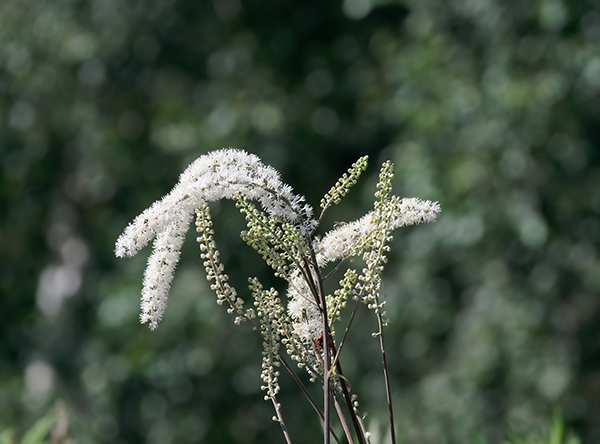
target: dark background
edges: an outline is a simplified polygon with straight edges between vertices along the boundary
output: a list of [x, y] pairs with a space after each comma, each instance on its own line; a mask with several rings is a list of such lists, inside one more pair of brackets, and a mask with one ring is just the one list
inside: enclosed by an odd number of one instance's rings
[[[147, 0], [2, 0], [0, 10], [0, 430], [13, 425], [22, 432], [61, 398], [71, 413], [71, 431], [79, 443], [284, 442], [260, 389], [260, 343], [245, 326], [236, 327], [206, 286], [193, 232], [186, 243], [164, 320], [154, 333], [138, 323], [139, 291], [148, 248], [131, 260], [114, 259], [114, 242], [128, 222], [174, 185], [180, 172], [196, 157], [222, 147], [236, 147], [257, 154], [314, 205], [354, 160], [367, 153], [371, 164], [360, 183], [323, 224], [358, 218], [371, 208], [378, 166], [387, 158], [396, 163], [395, 193], [439, 201], [444, 211], [436, 224], [397, 230], [384, 280], [390, 323], [387, 340], [399, 436], [405, 443], [468, 443], [481, 434], [494, 443], [510, 433], [535, 430], [559, 407], [569, 424], [589, 443], [600, 442], [600, 260], [597, 253], [600, 236], [600, 10], [596, 2], [581, 0], [498, 1], [490, 0], [409, 1], [351, 0], [327, 2]], [[344, 365], [375, 437], [384, 432], [386, 411], [374, 319], [361, 310]], [[234, 284], [244, 297], [245, 277], [256, 274], [265, 284], [285, 290], [237, 236], [244, 223], [230, 201], [212, 205], [221, 250]], [[295, 443], [319, 442], [320, 425], [291, 379], [282, 375], [282, 410]]]

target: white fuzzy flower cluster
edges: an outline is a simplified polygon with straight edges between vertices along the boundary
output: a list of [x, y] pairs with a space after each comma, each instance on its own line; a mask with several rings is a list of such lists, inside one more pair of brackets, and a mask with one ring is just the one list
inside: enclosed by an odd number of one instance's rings
[[[375, 221], [375, 212], [371, 211], [357, 221], [339, 225], [331, 231], [322, 239], [316, 241], [314, 246], [317, 262], [320, 269], [324, 267], [329, 263], [352, 256], [361, 255], [365, 239], [370, 239], [373, 231], [380, 229]], [[311, 293], [304, 279], [299, 276], [293, 280], [288, 292], [288, 313], [294, 321], [294, 331], [303, 340], [315, 339], [322, 333], [322, 326], [320, 314], [314, 302], [307, 298]], [[441, 211], [441, 207], [437, 202], [425, 201], [415, 198], [396, 198], [398, 202], [395, 206], [388, 222], [392, 230], [400, 227], [435, 221]]]
[[287, 307], [288, 313], [294, 322], [294, 331], [301, 339], [306, 341], [317, 338], [320, 334], [323, 326], [321, 320], [320, 313], [316, 303], [312, 297], [312, 293], [307, 282], [300, 272], [296, 272], [292, 277], [287, 295], [289, 303]]
[[[369, 234], [377, 228], [373, 221], [374, 212], [370, 212], [358, 220], [342, 225], [329, 232], [323, 239], [318, 242], [315, 248], [318, 264], [321, 269], [328, 263], [357, 254], [356, 248], [361, 240], [369, 238]], [[434, 222], [442, 210], [438, 202], [425, 201], [415, 198], [402, 198], [398, 203], [392, 216], [390, 225], [391, 229], [423, 223]]]
[[303, 233], [311, 233], [316, 223], [312, 217], [312, 207], [303, 203], [304, 197], [293, 194], [291, 187], [281, 182], [279, 174], [273, 167], [263, 165], [257, 156], [236, 149], [222, 149], [200, 157], [181, 174], [179, 182], [172, 191], [136, 217], [117, 240], [115, 251], [117, 257], [134, 256], [154, 238], [154, 250], [148, 261], [143, 282], [140, 319], [142, 323], [150, 322], [150, 329], [155, 329], [166, 308], [168, 294], [185, 236], [195, 211], [207, 202], [234, 198], [238, 193], [250, 200], [258, 200], [265, 211], [272, 216], [293, 224]]

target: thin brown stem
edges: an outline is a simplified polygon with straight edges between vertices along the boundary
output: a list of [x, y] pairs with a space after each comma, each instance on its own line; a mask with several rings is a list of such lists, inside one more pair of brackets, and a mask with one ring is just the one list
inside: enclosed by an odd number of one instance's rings
[[277, 422], [279, 422], [287, 444], [292, 444], [291, 439], [284, 422], [280, 410], [280, 406], [275, 397], [273, 396], [271, 399], [275, 409], [277, 417]]
[[[307, 239], [307, 244], [310, 245], [309, 252], [310, 252], [312, 265], [317, 272], [317, 278], [318, 292], [316, 293], [321, 309], [323, 337], [323, 374], [324, 384], [323, 388], [324, 392], [324, 444], [330, 444], [331, 425], [330, 420], [330, 383], [329, 376], [330, 372], [331, 354], [329, 343], [329, 328], [328, 323], [326, 301], [322, 278], [319, 272], [315, 254], [309, 239]], [[310, 268], [310, 264], [306, 264], [308, 273], [312, 276]], [[315, 286], [313, 281], [312, 286]]]
[[345, 261], [345, 259], [344, 259], [338, 263], [335, 268], [330, 271], [323, 279], [324, 281], [326, 280], [332, 275], [342, 266]]
[[315, 227], [311, 233], [310, 232], [309, 238], [312, 238], [314, 234], [320, 225], [323, 217], [328, 207], [325, 207], [321, 212], [316, 224], [315, 223]]
[[336, 365], [339, 359], [340, 354], [343, 347], [346, 341], [347, 336], [350, 328], [352, 324], [359, 305], [359, 301], [356, 301], [347, 326], [346, 327], [344, 334], [341, 341], [334, 359], [332, 365]]
[[386, 395], [387, 399], [390, 422], [390, 429], [392, 444], [396, 444], [394, 419], [392, 403], [391, 392], [385, 349], [384, 345], [383, 328], [383, 322], [380, 314], [377, 310], [377, 315], [379, 326], [379, 335], [382, 358], [384, 376], [386, 391]]
[[[284, 358], [280, 356], [280, 360], [286, 369], [298, 385], [317, 414], [322, 422], [324, 418], [323, 414], [316, 404], [305, 386], [292, 369]], [[336, 443], [340, 444], [339, 439], [333, 431], [332, 432], [333, 437]]]
[[[361, 429], [363, 433], [366, 438], [366, 444], [371, 444], [371, 442], [369, 436], [367, 435], [367, 431], [365, 426], [364, 423], [363, 418], [362, 418], [357, 414], [357, 416]], [[359, 413], [357, 409], [354, 409], [356, 414], [357, 413]]]
[[[356, 433], [358, 438], [359, 444], [365, 444], [364, 438], [358, 420], [354, 407], [353, 408], [351, 397], [348, 390], [341, 365], [338, 359], [335, 364], [339, 379], [340, 383], [346, 404], [350, 414], [353, 424]], [[332, 349], [335, 353], [335, 344]], [[335, 357], [339, 356], [339, 350], [338, 352]]]
[[332, 392], [332, 395], [334, 400], [334, 404], [343, 429], [345, 433], [349, 443], [353, 443], [354, 441], [353, 439], [351, 430], [350, 430], [343, 413], [342, 408], [334, 392]]
[[310, 394], [307, 389], [287, 362], [282, 356], [278, 356], [281, 362], [288, 371], [300, 388], [315, 411], [316, 411], [320, 418], [323, 419], [323, 415], [322, 413], [312, 398]]

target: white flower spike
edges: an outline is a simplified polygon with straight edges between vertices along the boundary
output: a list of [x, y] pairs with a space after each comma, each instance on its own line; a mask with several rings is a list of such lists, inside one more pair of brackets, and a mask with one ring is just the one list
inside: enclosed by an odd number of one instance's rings
[[117, 257], [130, 257], [136, 254], [154, 238], [154, 250], [148, 261], [143, 282], [140, 323], [150, 322], [150, 328], [155, 330], [166, 308], [169, 291], [184, 239], [195, 211], [205, 203], [222, 199], [231, 199], [238, 193], [251, 200], [258, 200], [267, 213], [289, 223], [295, 224], [302, 233], [311, 233], [316, 223], [312, 218], [312, 208], [308, 205], [301, 205], [306, 198], [293, 194], [290, 186], [282, 183], [278, 172], [270, 166], [265, 166], [257, 156], [235, 149], [222, 149], [200, 157], [189, 166], [181, 175], [178, 183], [171, 192], [144, 211], [127, 227], [116, 242], [115, 253]]

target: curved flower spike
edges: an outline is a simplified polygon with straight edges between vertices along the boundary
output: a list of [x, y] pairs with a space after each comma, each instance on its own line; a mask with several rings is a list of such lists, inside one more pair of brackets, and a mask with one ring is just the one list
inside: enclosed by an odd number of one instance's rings
[[270, 166], [265, 166], [257, 156], [235, 149], [222, 149], [200, 157], [189, 166], [181, 175], [178, 183], [172, 191], [140, 214], [126, 228], [116, 242], [115, 253], [117, 257], [134, 256], [154, 238], [154, 250], [148, 260], [143, 282], [140, 320], [142, 324], [150, 321], [150, 328], [155, 330], [166, 308], [168, 295], [176, 266], [179, 260], [180, 250], [195, 210], [208, 202], [224, 199], [230, 199], [239, 193], [252, 200], [258, 200], [267, 213], [282, 220], [296, 225], [302, 233], [310, 233], [314, 228], [316, 223], [312, 217], [312, 207], [303, 204], [305, 197], [293, 195], [291, 186], [282, 183], [278, 172]]
[[[345, 223], [336, 223], [336, 226], [321, 239], [316, 241], [314, 246], [318, 267], [322, 268], [331, 262], [353, 256], [358, 256], [364, 252], [365, 240], [370, 239], [374, 231], [379, 229], [374, 220], [376, 214], [372, 211], [356, 221]], [[320, 314], [316, 306], [300, 294], [310, 294], [303, 279], [298, 273], [293, 276], [293, 285], [288, 288], [288, 311], [290, 315], [296, 322], [294, 326], [296, 334], [304, 339], [315, 339], [322, 331]], [[426, 201], [416, 198], [400, 198], [392, 195], [389, 215], [390, 229], [395, 229], [405, 226], [423, 223], [434, 222], [441, 212], [441, 206], [436, 202]]]
[[[373, 222], [373, 212], [369, 212], [361, 218], [352, 222], [341, 224], [332, 230], [316, 245], [317, 261], [320, 268], [333, 261], [355, 255], [360, 254], [357, 250], [362, 239], [368, 238], [368, 234], [377, 228]], [[395, 205], [391, 220], [391, 229], [423, 223], [434, 222], [442, 211], [438, 202], [424, 201], [417, 198], [398, 198], [394, 196]]]

